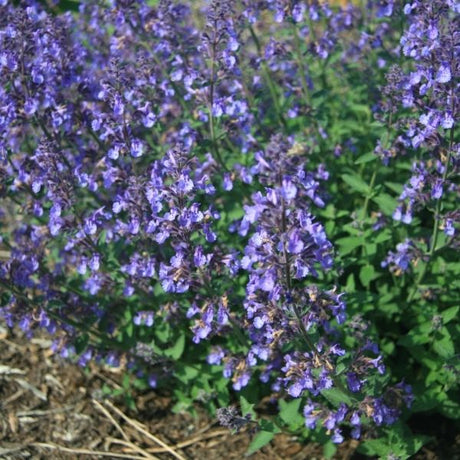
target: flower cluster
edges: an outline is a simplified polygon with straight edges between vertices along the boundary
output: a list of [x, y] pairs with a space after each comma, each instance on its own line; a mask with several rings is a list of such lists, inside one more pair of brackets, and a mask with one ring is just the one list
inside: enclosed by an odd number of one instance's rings
[[[446, 234], [451, 240], [449, 244], [456, 244], [458, 222], [447, 215], [453, 211], [448, 204], [450, 198], [458, 196], [459, 190], [454, 178], [458, 176], [458, 160], [459, 146], [455, 134], [460, 112], [458, 79], [460, 68], [459, 28], [458, 5], [454, 2], [435, 1], [431, 2], [415, 1], [404, 4], [404, 12], [409, 23], [401, 39], [401, 53], [414, 64], [409, 70], [394, 66], [388, 75], [388, 83], [383, 93], [387, 98], [385, 109], [393, 114], [402, 107], [411, 114], [396, 123], [397, 128], [407, 127], [403, 137], [399, 137], [392, 147], [385, 149], [380, 145], [377, 153], [387, 160], [398, 152], [417, 151], [422, 150], [413, 164], [412, 175], [404, 188], [393, 216], [395, 220], [410, 224], [419, 210], [432, 209], [436, 229], [443, 227]], [[406, 263], [407, 258], [401, 255], [396, 263], [404, 272], [407, 268]], [[436, 247], [437, 237], [428, 243], [431, 252]], [[400, 252], [408, 242], [401, 244]]]
[[[332, 388], [354, 394], [364, 390], [367, 379], [375, 372], [384, 375], [385, 369], [377, 346], [360, 335], [358, 343], [363, 343], [350, 353], [341, 344], [339, 328], [346, 320], [343, 296], [335, 291], [322, 291], [315, 286], [305, 284], [305, 280], [318, 276], [318, 270], [329, 270], [332, 265], [332, 247], [321, 225], [315, 221], [311, 213], [312, 204], [323, 205], [319, 182], [328, 178], [327, 172], [321, 166], [316, 174], [306, 173], [304, 161], [292, 150], [293, 146], [279, 134], [272, 138], [264, 152], [256, 152], [254, 174], [264, 189], [253, 194], [249, 205], [245, 205], [245, 213], [236, 229], [240, 235], [249, 237], [240, 266], [249, 276], [243, 306], [246, 314], [241, 327], [248, 332], [251, 344], [245, 356], [238, 357], [220, 348], [214, 349], [208, 360], [213, 363], [225, 362], [224, 374], [232, 377], [234, 390], [239, 390], [247, 385], [256, 369], [262, 362], [266, 370], [259, 375], [263, 382], [269, 381], [271, 375], [276, 375], [273, 391], [285, 390], [293, 399], [309, 394], [314, 398]], [[398, 411], [391, 405], [385, 406], [381, 399], [368, 396], [364, 403], [366, 410], [361, 407], [354, 414], [354, 420], [360, 414], [377, 418], [383, 423], [392, 423]], [[327, 429], [335, 428], [333, 440], [341, 443], [340, 423], [350, 423], [345, 414], [352, 416], [353, 399], [349, 399], [347, 404], [342, 404], [336, 413], [329, 410], [324, 422]], [[348, 357], [346, 378], [343, 384], [337, 368], [346, 353]], [[307, 426], [311, 425], [310, 416], [306, 416]], [[336, 421], [332, 424], [329, 420], [331, 416]], [[378, 413], [389, 414], [382, 417]], [[360, 433], [357, 427], [354, 434]]]
[[323, 426], [328, 432], [332, 432], [331, 440], [335, 443], [341, 443], [344, 439], [340, 425], [345, 422], [351, 429], [351, 436], [356, 439], [360, 439], [361, 433], [363, 416], [372, 418], [376, 425], [390, 425], [394, 423], [399, 416], [399, 410], [396, 408], [401, 405], [410, 405], [412, 402], [411, 390], [406, 384], [400, 384], [390, 389], [382, 396], [373, 400], [366, 398], [358, 404], [355, 409], [351, 409], [345, 404], [341, 404], [337, 411], [333, 412], [329, 409], [320, 404], [310, 401], [305, 405], [303, 413], [305, 417], [307, 428], [314, 429], [319, 425]]
[[[394, 422], [410, 390], [404, 386], [389, 387], [383, 392], [372, 392], [369, 383], [385, 373], [381, 351], [362, 333], [367, 328], [356, 321], [354, 333], [347, 337], [344, 295], [326, 279], [333, 266], [333, 246], [315, 212], [327, 206], [324, 185], [331, 177], [325, 160], [308, 162], [328, 140], [327, 119], [315, 110], [313, 77], [336, 52], [341, 62], [357, 60], [369, 47], [381, 47], [387, 26], [384, 20], [354, 43], [356, 26], [367, 21], [363, 11], [355, 6], [333, 9], [323, 2], [252, 1], [232, 2], [213, 0], [204, 10], [167, 0], [152, 8], [149, 1], [81, 1], [78, 14], [53, 14], [32, 0], [15, 4], [0, 1], [0, 194], [3, 199], [0, 207], [0, 314], [10, 326], [17, 324], [29, 335], [39, 326], [55, 336], [53, 348], [64, 357], [76, 357], [81, 366], [93, 360], [127, 368], [146, 378], [152, 387], [174, 374], [175, 355], [199, 353], [210, 366], [218, 366], [237, 392], [258, 377], [277, 397], [309, 398], [304, 413], [307, 428], [322, 425], [341, 443], [341, 426], [351, 425], [356, 438], [364, 417], [380, 425]], [[425, 117], [410, 126], [413, 147], [431, 138], [440, 127], [451, 132], [458, 115], [454, 81], [458, 69], [436, 50], [452, 49], [457, 42], [449, 8], [427, 9], [414, 2], [406, 13], [433, 16], [419, 31], [415, 26], [403, 41], [404, 52], [418, 61], [410, 89], [403, 74], [393, 81], [416, 104], [428, 95]], [[397, 211], [407, 223], [417, 207], [456, 191], [447, 174], [458, 161], [458, 148], [451, 138], [448, 149], [440, 140], [436, 162], [416, 162], [413, 178], [402, 195], [405, 204]], [[392, 270], [405, 271], [416, 253], [408, 241], [386, 259]], [[236, 430], [251, 421], [230, 408], [218, 412], [221, 423]], [[393, 1], [381, 1], [368, 8], [369, 16], [388, 17], [393, 13]], [[447, 235], [454, 236], [458, 213], [450, 209], [441, 217]], [[436, 47], [419, 50], [429, 21], [436, 30]], [[338, 390], [345, 400], [334, 408], [323, 401], [330, 390]], [[422, 67], [435, 56], [439, 61], [435, 72], [429, 75]], [[274, 32], [266, 42], [260, 36], [272, 27]], [[266, 23], [267, 11], [273, 13], [274, 22]], [[195, 18], [204, 12], [203, 27]], [[440, 93], [449, 96], [436, 106]]]

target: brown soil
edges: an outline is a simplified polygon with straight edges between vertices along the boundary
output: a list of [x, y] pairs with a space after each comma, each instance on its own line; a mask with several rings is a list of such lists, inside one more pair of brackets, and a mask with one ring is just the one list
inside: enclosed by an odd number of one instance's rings
[[[43, 460], [74, 459], [185, 459], [190, 460], [243, 459], [252, 436], [249, 431], [233, 434], [221, 427], [198, 407], [198, 418], [187, 414], [175, 414], [170, 411], [173, 402], [168, 396], [154, 391], [140, 392], [135, 396], [137, 412], [128, 410], [122, 400], [101, 398], [101, 387], [106, 384], [113, 388], [120, 388], [122, 376], [111, 370], [93, 366], [86, 370], [62, 360], [49, 349], [50, 341], [44, 336], [28, 339], [18, 332], [0, 327], [0, 459], [10, 460], [23, 459]], [[295, 438], [282, 434], [273, 439], [272, 443], [250, 457], [255, 460], [287, 460], [322, 459], [322, 447], [315, 444], [301, 445]], [[433, 449], [426, 447], [415, 457], [419, 460], [455, 459], [454, 451], [440, 453], [437, 441]], [[355, 459], [364, 458], [355, 453], [358, 442], [342, 443], [334, 459]], [[459, 436], [452, 443], [460, 445]]]

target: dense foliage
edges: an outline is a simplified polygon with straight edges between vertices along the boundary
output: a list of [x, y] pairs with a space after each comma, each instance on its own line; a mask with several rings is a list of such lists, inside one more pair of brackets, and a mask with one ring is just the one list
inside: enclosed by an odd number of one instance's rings
[[[459, 239], [459, 135], [460, 5], [456, 0], [373, 1], [333, 6], [317, 1], [249, 0], [178, 3], [120, 0], [51, 4], [0, 1], [0, 314], [11, 328], [16, 323], [29, 335], [40, 326], [54, 335], [54, 350], [85, 365], [91, 360], [124, 368], [128, 402], [131, 385], [170, 388], [176, 399], [176, 410], [192, 410], [195, 402], [203, 403], [225, 425], [237, 430], [250, 423], [258, 426], [251, 450], [256, 450], [282, 429], [325, 444], [327, 456], [347, 437], [362, 438], [361, 452], [386, 458], [407, 458], [420, 448], [427, 438], [413, 435], [405, 422], [415, 413], [432, 411], [454, 419], [459, 417], [458, 386], [460, 367], [458, 351], [460, 286]], [[256, 409], [267, 396], [277, 415], [263, 416]]]

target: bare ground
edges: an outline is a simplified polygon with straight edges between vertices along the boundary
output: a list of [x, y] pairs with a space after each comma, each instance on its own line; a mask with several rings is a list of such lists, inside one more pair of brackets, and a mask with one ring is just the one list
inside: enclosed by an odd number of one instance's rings
[[[50, 350], [50, 341], [44, 336], [28, 340], [20, 333], [0, 327], [0, 459], [10, 460], [23, 459], [43, 460], [98, 459], [201, 459], [243, 459], [253, 434], [248, 431], [234, 434], [221, 427], [199, 407], [197, 419], [188, 414], [171, 413], [172, 399], [163, 392], [149, 391], [136, 394], [137, 412], [128, 410], [122, 400], [101, 398], [101, 389], [104, 383], [115, 389], [121, 385], [121, 374], [92, 365], [87, 371], [61, 359]], [[460, 435], [452, 432], [452, 425], [438, 422], [424, 430], [434, 439], [414, 457], [418, 460], [460, 460]], [[304, 446], [291, 436], [280, 434], [271, 443], [250, 457], [254, 460], [305, 459], [322, 459], [322, 447], [311, 443]], [[357, 441], [342, 443], [334, 459], [357, 459], [364, 458], [356, 453]]]

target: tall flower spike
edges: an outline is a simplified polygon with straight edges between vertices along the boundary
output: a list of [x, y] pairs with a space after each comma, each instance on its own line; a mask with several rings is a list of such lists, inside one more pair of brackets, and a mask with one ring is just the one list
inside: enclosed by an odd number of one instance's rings
[[[413, 108], [413, 118], [400, 121], [399, 126], [405, 122], [407, 127], [403, 143], [397, 142], [388, 150], [378, 149], [388, 164], [389, 156], [385, 152], [393, 151], [392, 157], [403, 147], [405, 151], [420, 151], [412, 166], [412, 176], [406, 184], [399, 198], [400, 202], [393, 215], [394, 219], [409, 225], [418, 211], [429, 208], [434, 209], [435, 230], [432, 239], [427, 243], [430, 248], [428, 252], [432, 255], [437, 243], [437, 235], [443, 221], [448, 221], [448, 231], [452, 236], [456, 234], [456, 228], [459, 222], [446, 216], [454, 210], [445, 205], [458, 195], [458, 185], [451, 180], [458, 172], [458, 163], [456, 159], [458, 148], [454, 131], [460, 115], [459, 85], [458, 80], [460, 69], [460, 20], [453, 3], [437, 0], [432, 2], [422, 1], [414, 1], [405, 5], [404, 10], [408, 25], [401, 39], [402, 53], [412, 65], [410, 72], [404, 72], [401, 68], [392, 69], [388, 77], [389, 81], [384, 93], [387, 98], [386, 109], [393, 113], [401, 107]], [[398, 245], [396, 254], [390, 252], [383, 265], [390, 265], [391, 270], [407, 271], [409, 259], [406, 242]], [[449, 244], [455, 245], [454, 237]]]

